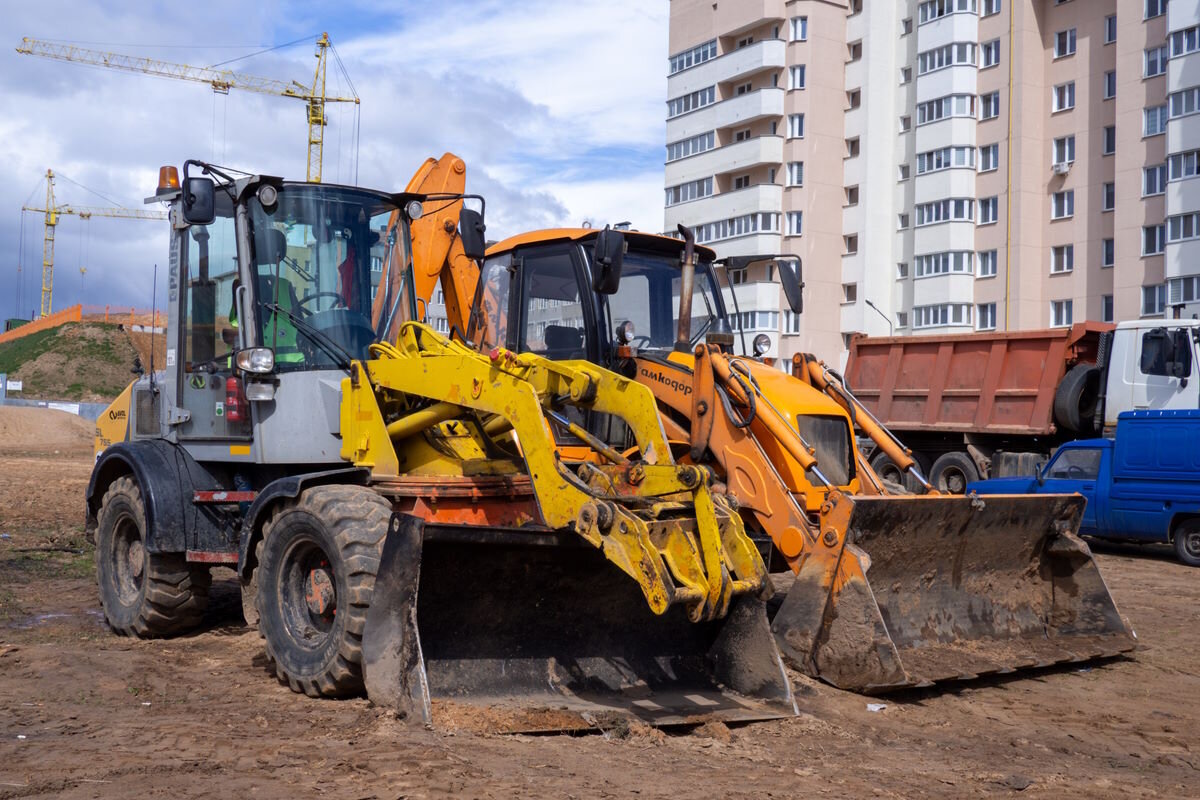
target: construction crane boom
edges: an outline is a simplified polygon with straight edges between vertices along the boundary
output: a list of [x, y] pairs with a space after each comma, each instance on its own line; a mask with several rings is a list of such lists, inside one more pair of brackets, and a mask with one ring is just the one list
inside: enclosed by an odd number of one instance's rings
[[45, 207], [23, 206], [21, 210], [45, 214], [44, 227], [43, 260], [41, 306], [40, 316], [45, 317], [52, 313], [52, 300], [55, 232], [58, 222], [58, 218], [63, 215], [73, 215], [85, 220], [94, 217], [123, 218], [153, 220], [166, 220], [167, 216], [165, 212], [154, 210], [114, 207], [81, 206], [57, 203], [54, 194], [54, 172], [49, 168], [45, 175], [47, 184]]
[[227, 94], [232, 89], [299, 99], [307, 103], [308, 141], [308, 157], [307, 180], [320, 183], [323, 158], [323, 129], [326, 123], [324, 104], [331, 102], [361, 103], [358, 96], [329, 96], [325, 94], [326, 52], [331, 45], [327, 33], [322, 33], [316, 43], [318, 60], [311, 87], [296, 81], [286, 82], [281, 80], [204, 67], [199, 67], [124, 54], [100, 51], [25, 37], [16, 49], [20, 53], [75, 63], [208, 84], [216, 93]]

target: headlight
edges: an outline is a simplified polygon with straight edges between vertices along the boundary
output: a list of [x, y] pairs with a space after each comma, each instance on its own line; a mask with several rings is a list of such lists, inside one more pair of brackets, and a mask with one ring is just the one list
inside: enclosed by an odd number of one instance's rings
[[628, 345], [634, 340], [636, 332], [634, 322], [626, 320], [617, 326], [616, 333], [618, 342], [622, 345]]
[[410, 221], [415, 221], [421, 218], [423, 211], [423, 207], [420, 201], [412, 200], [405, 205], [405, 212]]
[[268, 348], [251, 348], [237, 352], [236, 363], [238, 368], [243, 371], [253, 373], [270, 373], [274, 367], [274, 360], [273, 351]]
[[766, 355], [769, 351], [772, 345], [770, 337], [766, 334], [760, 333], [753, 339], [753, 348], [756, 356], [761, 357]]

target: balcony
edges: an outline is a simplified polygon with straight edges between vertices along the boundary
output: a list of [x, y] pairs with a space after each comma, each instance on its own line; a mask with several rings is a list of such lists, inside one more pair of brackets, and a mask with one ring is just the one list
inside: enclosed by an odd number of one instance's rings
[[708, 61], [668, 77], [668, 97], [677, 97], [719, 83], [727, 82], [770, 69], [782, 70], [786, 65], [786, 42], [781, 39], [768, 39], [728, 52]]
[[684, 114], [666, 121], [667, 142], [673, 142], [713, 130], [769, 117], [782, 117], [784, 110], [784, 89], [766, 88], [728, 99]]
[[679, 222], [691, 226], [761, 212], [781, 213], [782, 209], [783, 187], [777, 184], [760, 184], [743, 189], [725, 192], [708, 197], [671, 206], [665, 209], [666, 230], [672, 230]]
[[783, 165], [783, 137], [767, 135], [737, 142], [668, 163], [665, 168], [666, 185], [672, 186], [706, 177], [714, 176], [738, 170], [744, 170], [760, 165]]

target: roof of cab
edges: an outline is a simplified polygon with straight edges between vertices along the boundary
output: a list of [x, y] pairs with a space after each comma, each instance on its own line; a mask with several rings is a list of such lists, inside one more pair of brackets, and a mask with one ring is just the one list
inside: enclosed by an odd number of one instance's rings
[[[510, 251], [521, 246], [535, 244], [543, 244], [560, 241], [582, 242], [596, 235], [603, 229], [595, 228], [553, 228], [524, 232], [510, 237], [488, 247], [487, 256]], [[679, 252], [683, 245], [682, 240], [657, 234], [632, 230], [622, 231], [626, 238], [637, 243], [640, 248], [670, 252]], [[713, 260], [716, 254], [712, 249], [698, 244], [695, 251], [701, 260]]]

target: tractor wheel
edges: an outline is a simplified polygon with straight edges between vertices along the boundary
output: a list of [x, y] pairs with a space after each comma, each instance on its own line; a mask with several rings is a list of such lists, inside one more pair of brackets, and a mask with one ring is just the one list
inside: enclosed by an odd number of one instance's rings
[[96, 546], [97, 579], [101, 604], [108, 624], [118, 633], [145, 638], [164, 636], [182, 632], [197, 625], [202, 619], [207, 603], [211, 577], [207, 568], [189, 565], [182, 554], [149, 552], [146, 547], [146, 517], [139, 488], [131, 477], [122, 477], [115, 481], [104, 495], [99, 513]]
[[333, 485], [315, 487], [304, 492], [298, 500], [283, 505], [271, 518], [258, 545], [257, 592], [258, 625], [278, 678], [293, 689], [311, 696], [342, 696], [362, 693], [362, 637], [383, 543], [391, 515], [391, 506], [385, 498], [365, 487]]
[[1174, 534], [1173, 539], [1176, 555], [1182, 563], [1195, 567], [1200, 567], [1200, 520], [1192, 519], [1181, 522]]
[[978, 468], [968, 454], [957, 451], [951, 451], [943, 454], [934, 461], [929, 477], [929, 481], [939, 492], [959, 495], [964, 494], [968, 483], [979, 480]]

